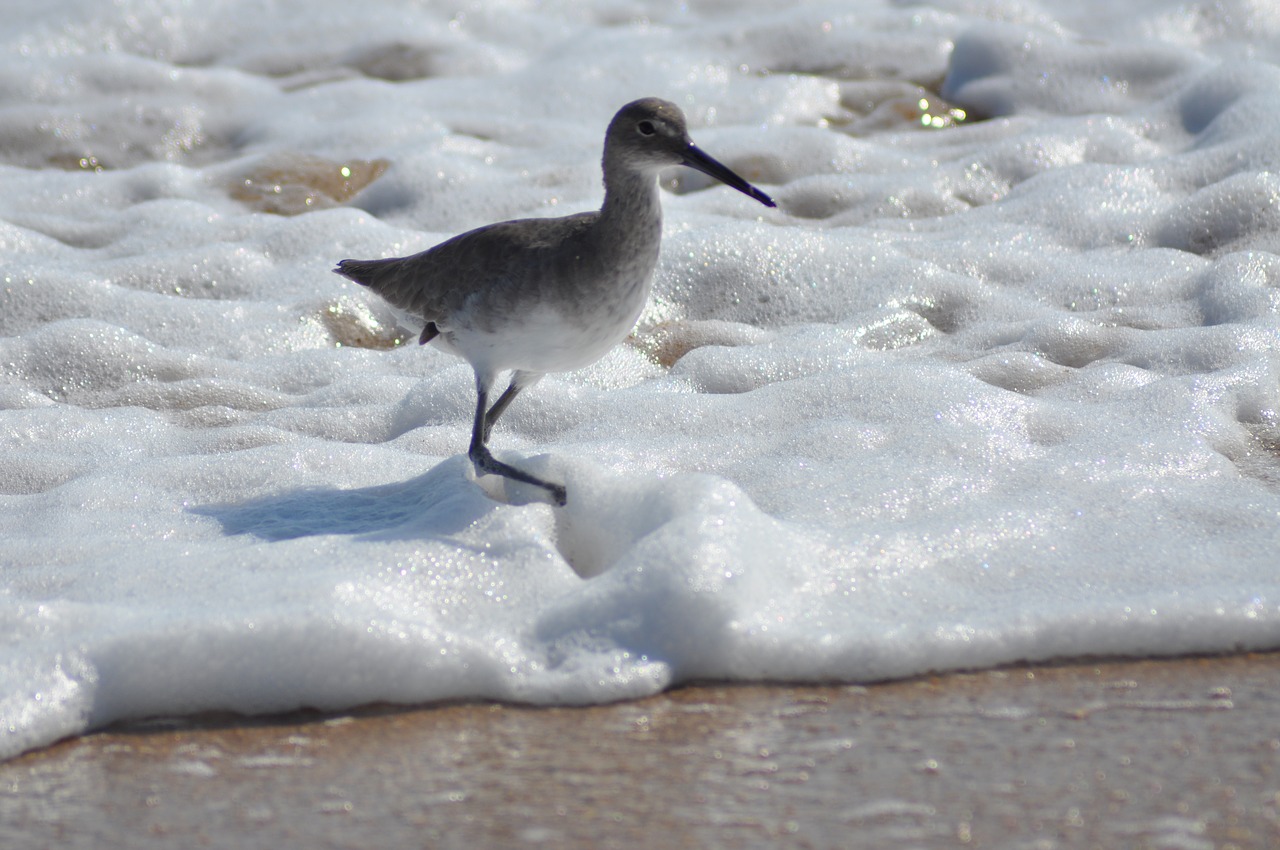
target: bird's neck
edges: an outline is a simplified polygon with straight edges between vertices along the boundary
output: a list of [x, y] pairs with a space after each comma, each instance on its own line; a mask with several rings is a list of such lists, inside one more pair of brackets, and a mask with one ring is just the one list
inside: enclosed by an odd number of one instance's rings
[[609, 168], [606, 164], [605, 175], [605, 195], [601, 213], [601, 222], [604, 227], [621, 227], [629, 230], [644, 229], [660, 231], [662, 219], [661, 205], [656, 176], [653, 172], [640, 171], [624, 168]]

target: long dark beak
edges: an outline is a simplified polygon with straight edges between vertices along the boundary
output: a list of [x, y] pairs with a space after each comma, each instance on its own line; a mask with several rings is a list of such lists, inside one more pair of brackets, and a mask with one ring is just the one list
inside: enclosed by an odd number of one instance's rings
[[695, 145], [691, 143], [685, 151], [682, 164], [706, 174], [743, 193], [769, 207], [776, 207], [775, 202], [767, 195], [749, 183], [724, 165], [705, 153]]

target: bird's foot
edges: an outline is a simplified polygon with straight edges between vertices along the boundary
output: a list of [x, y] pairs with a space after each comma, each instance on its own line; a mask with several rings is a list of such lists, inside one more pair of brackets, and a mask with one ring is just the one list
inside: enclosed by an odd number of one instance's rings
[[471, 447], [468, 455], [478, 473], [497, 475], [541, 488], [547, 491], [555, 505], [562, 507], [567, 504], [567, 491], [564, 485], [549, 482], [497, 460], [484, 445]]

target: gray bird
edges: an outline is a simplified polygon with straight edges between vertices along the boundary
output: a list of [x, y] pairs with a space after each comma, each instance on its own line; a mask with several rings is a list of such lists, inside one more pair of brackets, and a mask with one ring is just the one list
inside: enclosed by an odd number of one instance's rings
[[[548, 373], [573, 370], [595, 362], [630, 333], [647, 301], [661, 241], [662, 218], [657, 174], [673, 164], [692, 167], [773, 208], [774, 200], [695, 146], [688, 134], [685, 116], [675, 104], [652, 97], [624, 105], [607, 127], [603, 158], [605, 195], [602, 209], [559, 218], [514, 220], [479, 227], [410, 257], [371, 260], [342, 260], [334, 271], [375, 291], [394, 306], [425, 322], [418, 343], [432, 344], [466, 360], [474, 370], [478, 395], [468, 456], [479, 474], [495, 474], [545, 489], [557, 505], [566, 505], [566, 489], [495, 459], [486, 447], [493, 425], [520, 392]], [[498, 377], [510, 371], [509, 386], [490, 408], [488, 400]]]

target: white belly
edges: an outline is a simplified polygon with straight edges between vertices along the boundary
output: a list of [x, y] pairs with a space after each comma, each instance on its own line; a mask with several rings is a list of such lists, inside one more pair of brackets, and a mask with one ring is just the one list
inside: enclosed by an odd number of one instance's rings
[[536, 373], [571, 371], [589, 365], [602, 357], [630, 333], [644, 305], [644, 298], [638, 304], [610, 312], [598, 311], [593, 315], [567, 318], [558, 311], [541, 307], [511, 318], [492, 330], [480, 330], [461, 323], [451, 328], [443, 328], [433, 344], [468, 361], [479, 372], [495, 373], [512, 369]]

